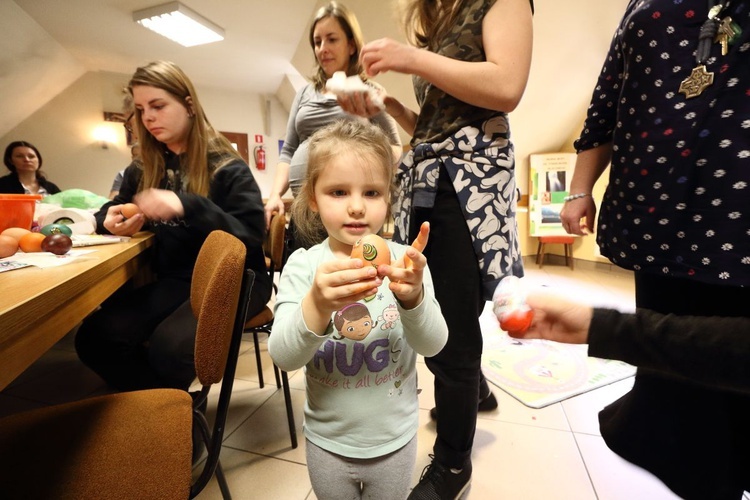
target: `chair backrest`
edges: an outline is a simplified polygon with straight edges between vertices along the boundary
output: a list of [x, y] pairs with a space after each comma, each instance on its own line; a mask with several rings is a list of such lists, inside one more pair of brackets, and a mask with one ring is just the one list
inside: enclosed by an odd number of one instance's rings
[[[219, 459], [245, 320], [247, 307], [255, 276], [252, 270], [245, 268], [246, 247], [241, 241], [225, 232], [216, 230], [212, 232], [203, 244], [195, 265], [191, 287], [191, 306], [198, 320], [195, 344], [195, 370], [203, 388], [198, 397], [193, 403], [193, 415], [200, 428], [205, 441], [208, 454], [198, 478], [190, 487], [190, 498], [196, 497], [203, 489], [215, 472], [224, 498], [229, 497], [228, 485], [219, 465]], [[212, 430], [210, 433], [204, 413], [196, 409], [200, 401], [204, 402], [212, 385], [223, 379]]]
[[268, 255], [271, 261], [271, 274], [273, 279], [273, 272], [281, 270], [283, 263], [285, 247], [286, 222], [286, 216], [277, 213], [272, 216], [268, 234]]
[[195, 266], [191, 286], [191, 308], [198, 321], [195, 342], [195, 365], [196, 373], [202, 385], [207, 386], [221, 381], [225, 371], [229, 349], [238, 308], [238, 303], [245, 270], [246, 247], [239, 239], [225, 232], [216, 230], [209, 234], [200, 250]]

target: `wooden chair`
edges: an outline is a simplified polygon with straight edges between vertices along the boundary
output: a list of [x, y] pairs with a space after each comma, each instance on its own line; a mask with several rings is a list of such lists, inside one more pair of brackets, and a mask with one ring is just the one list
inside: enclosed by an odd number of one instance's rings
[[[245, 271], [245, 246], [236, 238], [222, 231], [214, 231], [207, 238], [197, 259], [191, 287], [191, 306], [198, 320], [195, 348], [196, 373], [203, 388], [195, 401], [187, 392], [174, 389], [158, 389], [112, 394], [12, 415], [0, 421], [0, 497], [37, 499], [130, 499], [139, 498], [184, 499], [196, 497], [215, 473], [224, 497], [231, 497], [219, 461], [219, 457], [244, 322], [245, 309], [254, 278], [252, 271]], [[199, 423], [208, 454], [199, 477], [192, 485], [192, 424], [194, 416]], [[213, 431], [209, 432], [205, 417], [198, 409], [205, 400], [211, 386], [223, 379]]]
[[[269, 275], [273, 282], [276, 271], [280, 271], [283, 264], [285, 247], [286, 217], [275, 213], [271, 220], [267, 240], [267, 262]], [[246, 321], [244, 332], [253, 334], [254, 347], [260, 387], [264, 387], [263, 373], [258, 334], [263, 333], [270, 335], [274, 319], [274, 315], [271, 307], [265, 306], [261, 312]], [[277, 388], [283, 388], [285, 402], [292, 448], [296, 448], [298, 445], [287, 372], [279, 369], [275, 364], [273, 365]], [[278, 291], [277, 286], [274, 282], [274, 292]]]

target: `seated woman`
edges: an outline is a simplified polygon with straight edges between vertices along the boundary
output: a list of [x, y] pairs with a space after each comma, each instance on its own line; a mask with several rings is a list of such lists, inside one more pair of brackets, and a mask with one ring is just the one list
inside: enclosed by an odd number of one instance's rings
[[[265, 235], [264, 209], [259, 188], [249, 168], [225, 138], [213, 129], [205, 115], [192, 83], [179, 67], [170, 62], [154, 62], [136, 70], [127, 87], [134, 97], [136, 121], [141, 147], [141, 160], [126, 168], [119, 194], [96, 214], [98, 232], [130, 236], [145, 228], [155, 233], [155, 282], [133, 290], [120, 290], [102, 305], [100, 309], [84, 321], [76, 336], [76, 349], [81, 360], [114, 388], [122, 390], [168, 387], [188, 390], [195, 377], [194, 350], [196, 323], [189, 302], [192, 272], [200, 248], [210, 232], [218, 229], [233, 234], [247, 246], [247, 266], [257, 272], [248, 309], [250, 317], [260, 311], [270, 298], [272, 286], [265, 265], [262, 246]], [[122, 204], [134, 202], [142, 212], [127, 219], [121, 213]]]
[[11, 173], [0, 178], [0, 193], [11, 194], [37, 194], [44, 195], [60, 193], [60, 187], [47, 180], [41, 169], [42, 165], [42, 156], [35, 146], [25, 141], [13, 141], [6, 147], [4, 155], [4, 164]]

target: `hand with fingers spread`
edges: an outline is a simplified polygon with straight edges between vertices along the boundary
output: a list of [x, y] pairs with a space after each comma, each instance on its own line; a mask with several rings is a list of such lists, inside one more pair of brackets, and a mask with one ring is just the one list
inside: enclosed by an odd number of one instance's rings
[[427, 264], [426, 258], [422, 252], [427, 244], [430, 229], [429, 222], [424, 222], [420, 228], [420, 232], [412, 245], [406, 248], [406, 252], [403, 257], [389, 266], [384, 265], [378, 266], [378, 273], [383, 276], [387, 276], [390, 280], [389, 288], [399, 300], [406, 309], [414, 308], [421, 302], [423, 295], [422, 283], [424, 270]]

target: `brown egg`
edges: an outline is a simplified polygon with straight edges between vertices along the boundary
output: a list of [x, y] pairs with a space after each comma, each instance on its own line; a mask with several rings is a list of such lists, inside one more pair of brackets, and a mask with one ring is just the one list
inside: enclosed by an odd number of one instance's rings
[[127, 219], [128, 219], [142, 212], [136, 204], [132, 203], [125, 203], [120, 208], [121, 214]]
[[0, 235], [0, 258], [8, 257], [13, 255], [17, 252], [18, 248], [18, 243], [15, 238], [7, 235]]
[[367, 264], [372, 265], [377, 268], [381, 264], [390, 265], [391, 259], [390, 250], [385, 240], [376, 234], [371, 234], [363, 237], [355, 243], [352, 249], [351, 257], [361, 259]]
[[4, 236], [9, 236], [13, 238], [18, 242], [21, 238], [23, 236], [32, 232], [27, 229], [16, 227], [12, 227], [4, 230], [0, 234]]

